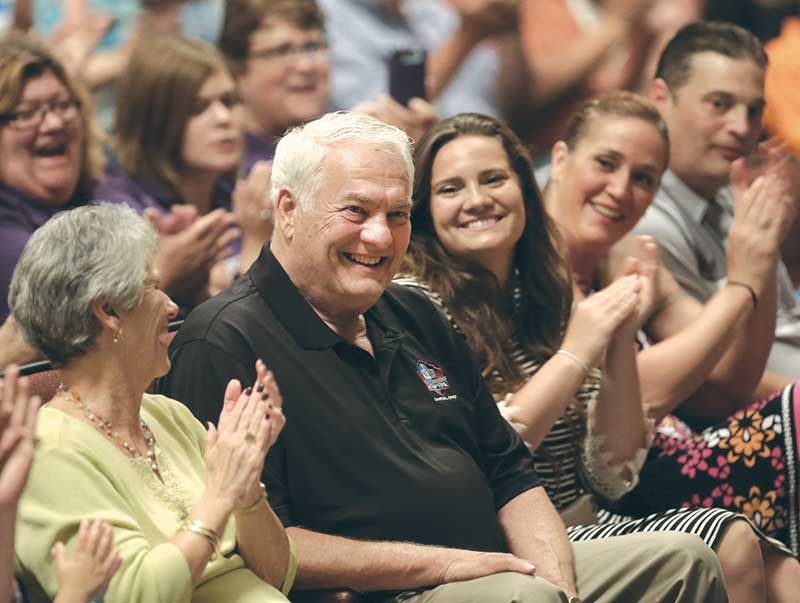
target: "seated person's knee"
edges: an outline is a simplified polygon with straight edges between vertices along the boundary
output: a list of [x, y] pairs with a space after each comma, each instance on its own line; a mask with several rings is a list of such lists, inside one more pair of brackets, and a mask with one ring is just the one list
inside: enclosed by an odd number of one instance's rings
[[504, 572], [490, 577], [491, 584], [481, 596], [482, 603], [562, 603], [569, 599], [562, 590], [540, 577], [513, 572]]

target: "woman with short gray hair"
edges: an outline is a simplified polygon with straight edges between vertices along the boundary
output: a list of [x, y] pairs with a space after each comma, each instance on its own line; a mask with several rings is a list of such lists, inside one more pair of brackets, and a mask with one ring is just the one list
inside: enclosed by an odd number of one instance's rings
[[[92, 302], [102, 300], [110, 306], [130, 311], [140, 303], [148, 273], [145, 258], [153, 258], [157, 251], [157, 237], [154, 230], [131, 210], [124, 208], [113, 209], [108, 205], [89, 206], [70, 216], [62, 212], [53, 218], [54, 223], [47, 228], [48, 238], [39, 232], [31, 238], [15, 269], [9, 296], [16, 320], [30, 341], [56, 364], [62, 364], [72, 357], [79, 356], [90, 349], [102, 329], [93, 312]], [[108, 236], [109, 232], [117, 233], [115, 237]]]
[[84, 517], [99, 517], [109, 523], [122, 563], [105, 596], [105, 601], [285, 601], [297, 568], [293, 548], [259, 481], [265, 457], [284, 425], [280, 393], [271, 373], [258, 361], [256, 384], [245, 389], [233, 379], [226, 389], [224, 407], [217, 426], [209, 424], [207, 432], [183, 405], [163, 397], [144, 393], [152, 380], [168, 371], [169, 322], [178, 308], [160, 288], [155, 263], [158, 237], [131, 208], [101, 203], [56, 215], [30, 238], [15, 269], [8, 302], [24, 336], [61, 368], [63, 381], [56, 396], [41, 409], [36, 433], [39, 443], [29, 481], [20, 503], [16, 554], [22, 565], [26, 591], [51, 598], [57, 589], [56, 570], [47, 553], [59, 539], [74, 540]]

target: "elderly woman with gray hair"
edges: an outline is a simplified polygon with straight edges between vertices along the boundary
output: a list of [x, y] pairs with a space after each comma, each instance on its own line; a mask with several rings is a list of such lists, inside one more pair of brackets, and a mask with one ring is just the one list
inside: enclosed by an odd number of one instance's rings
[[34, 601], [53, 596], [57, 588], [56, 572], [48, 554], [55, 542], [65, 539], [71, 547], [84, 517], [99, 517], [109, 523], [122, 562], [105, 595], [105, 601], [194, 602], [233, 600], [240, 602], [284, 601], [297, 569], [293, 548], [259, 481], [264, 459], [284, 425], [281, 396], [273, 377], [261, 361], [256, 363], [257, 383], [244, 389], [236, 379], [228, 383], [218, 424], [205, 430], [184, 406], [165, 397], [144, 393], [153, 379], [168, 372], [168, 322], [178, 309], [161, 289], [155, 263], [158, 236], [128, 207], [103, 204], [75, 209], [52, 218], [30, 238], [15, 269], [9, 296], [11, 310], [25, 337], [61, 368], [63, 382], [56, 396], [40, 410], [37, 429], [38, 445], [31, 474], [19, 508], [16, 553], [22, 567], [22, 582]]

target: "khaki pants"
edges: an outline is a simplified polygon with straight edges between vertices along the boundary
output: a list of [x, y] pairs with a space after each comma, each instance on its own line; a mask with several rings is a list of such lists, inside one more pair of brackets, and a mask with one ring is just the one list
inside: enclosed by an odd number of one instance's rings
[[[727, 601], [720, 563], [715, 553], [699, 538], [690, 534], [671, 532], [652, 532], [635, 534], [572, 544], [576, 567], [578, 594], [585, 603], [714, 603]], [[425, 591], [407, 592], [393, 598], [391, 602], [414, 603], [566, 603], [569, 599], [561, 590], [541, 578], [508, 572], [472, 580], [442, 585]]]

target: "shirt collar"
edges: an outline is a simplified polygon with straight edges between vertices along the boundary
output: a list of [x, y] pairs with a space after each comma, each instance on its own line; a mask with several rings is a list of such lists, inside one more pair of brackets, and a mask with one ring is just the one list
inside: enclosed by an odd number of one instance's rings
[[[305, 298], [300, 293], [268, 246], [264, 245], [258, 258], [252, 265], [248, 272], [257, 290], [282, 325], [304, 349], [320, 350], [332, 347], [339, 343], [348, 342], [330, 328], [316, 313]], [[377, 331], [369, 331], [370, 335], [377, 335], [382, 339], [387, 337], [391, 339], [402, 336], [397, 330], [390, 327], [376, 304], [364, 314], [368, 326], [377, 327]]]
[[291, 334], [300, 346], [306, 349], [323, 349], [331, 347], [344, 340], [324, 323], [292, 282], [282, 266], [275, 257], [267, 245], [264, 245], [258, 259], [251, 266], [249, 274], [256, 288], [283, 327]]
[[668, 169], [664, 174], [662, 178], [661, 188], [666, 195], [689, 216], [692, 220], [698, 224], [702, 223], [709, 209], [710, 200], [700, 196], [681, 180], [675, 173]]

